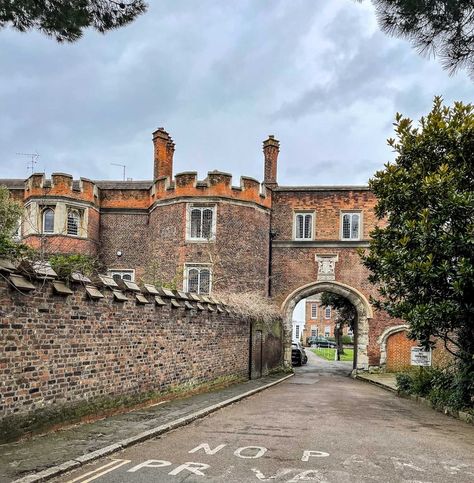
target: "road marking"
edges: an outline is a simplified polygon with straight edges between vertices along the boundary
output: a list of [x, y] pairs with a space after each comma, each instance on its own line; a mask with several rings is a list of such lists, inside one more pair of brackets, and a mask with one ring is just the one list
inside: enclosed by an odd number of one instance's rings
[[200, 470], [204, 470], [210, 468], [210, 465], [202, 463], [190, 462], [186, 462], [168, 473], [168, 475], [175, 476], [179, 474], [181, 472], [185, 470], [189, 471], [189, 472], [199, 476], [207, 476]]
[[301, 461], [308, 462], [310, 457], [329, 457], [329, 453], [318, 451], [305, 450], [301, 459]]
[[152, 459], [144, 462], [133, 467], [128, 470], [128, 472], [135, 472], [142, 468], [159, 468], [169, 466], [173, 465], [172, 464], [171, 462], [164, 460], [156, 460]]
[[214, 455], [219, 451], [228, 445], [224, 444], [218, 445], [215, 449], [211, 449], [209, 445], [207, 443], [203, 443], [189, 451], [189, 453], [195, 453], [200, 450], [203, 449], [206, 454], [209, 455]]
[[[267, 448], [263, 447], [255, 446], [249, 446], [245, 447], [242, 447], [237, 449], [234, 453], [235, 456], [245, 459], [256, 459], [261, 457], [267, 452]], [[257, 453], [254, 455], [244, 455], [240, 454], [245, 450], [257, 450]]]
[[[73, 479], [66, 483], [75, 483], [80, 481], [82, 483], [87, 483], [96, 479], [99, 477], [104, 475], [117, 469], [122, 466], [131, 462], [131, 460], [124, 460], [116, 459], [102, 466]], [[82, 479], [88, 477], [88, 476], [92, 477], [84, 480]]]

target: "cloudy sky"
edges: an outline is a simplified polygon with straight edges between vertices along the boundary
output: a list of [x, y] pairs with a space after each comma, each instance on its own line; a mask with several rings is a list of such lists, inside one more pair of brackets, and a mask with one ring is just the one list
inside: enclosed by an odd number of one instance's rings
[[149, 11], [130, 26], [102, 36], [90, 31], [76, 44], [60, 44], [35, 32], [20, 33], [7, 29], [0, 31], [0, 177], [27, 177], [27, 159], [14, 153], [40, 153], [37, 171], [59, 171], [96, 179], [121, 179], [121, 170], [110, 163], [127, 164], [127, 177], [149, 179], [152, 174], [152, 130], [163, 125], [176, 140], [175, 171], [197, 170], [202, 178], [212, 168], [262, 179], [261, 141], [270, 133], [281, 141], [279, 184], [362, 184], [392, 156], [385, 139], [392, 134], [393, 115], [398, 111], [415, 118], [429, 111], [434, 94], [442, 94], [446, 102], [474, 100], [474, 85], [463, 71], [450, 78], [434, 60], [421, 58], [405, 41], [389, 38], [378, 29], [369, 1], [360, 4], [350, 0], [199, 0], [151, 0]]

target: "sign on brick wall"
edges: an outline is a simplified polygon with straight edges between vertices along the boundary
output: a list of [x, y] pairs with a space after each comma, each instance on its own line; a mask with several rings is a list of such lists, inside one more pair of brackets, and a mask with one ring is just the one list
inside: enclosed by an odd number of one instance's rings
[[421, 347], [411, 347], [411, 366], [431, 366], [431, 351], [426, 351]]

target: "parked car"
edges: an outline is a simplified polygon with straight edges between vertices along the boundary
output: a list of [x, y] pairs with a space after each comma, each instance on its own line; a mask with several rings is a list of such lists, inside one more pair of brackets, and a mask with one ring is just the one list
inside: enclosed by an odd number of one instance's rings
[[292, 344], [292, 364], [296, 366], [300, 366], [307, 363], [308, 359], [305, 351], [303, 347], [299, 341], [293, 341]]
[[326, 348], [336, 348], [336, 343], [327, 339], [326, 337], [318, 336], [312, 336], [307, 338], [307, 345], [311, 347]]

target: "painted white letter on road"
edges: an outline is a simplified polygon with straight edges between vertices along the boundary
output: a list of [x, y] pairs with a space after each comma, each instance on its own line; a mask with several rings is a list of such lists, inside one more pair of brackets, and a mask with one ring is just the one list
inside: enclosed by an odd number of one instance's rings
[[319, 451], [315, 451], [305, 450], [302, 457], [301, 461], [305, 461], [305, 462], [309, 461], [309, 458], [312, 457], [328, 457], [329, 455], [330, 454], [325, 452]]
[[204, 450], [205, 454], [209, 455], [213, 455], [215, 454], [226, 446], [226, 444], [222, 444], [218, 446], [214, 449], [211, 449], [209, 445], [207, 443], [203, 443], [189, 451], [189, 453], [195, 453], [202, 449]]
[[209, 468], [211, 466], [201, 463], [187, 462], [182, 465], [179, 466], [167, 474], [174, 476], [185, 470], [189, 471], [189, 472], [199, 476], [204, 476], [206, 475], [199, 470], [204, 470]]
[[162, 467], [171, 466], [172, 463], [168, 461], [160, 460], [148, 460], [136, 466], [135, 466], [128, 470], [128, 472], [135, 472], [142, 468], [158, 468]]
[[[235, 456], [246, 459], [256, 459], [261, 457], [267, 452], [267, 448], [255, 446], [248, 446], [246, 447], [242, 447], [237, 449], [234, 453]], [[257, 450], [257, 453], [254, 455], [243, 455], [240, 453], [247, 450]]]

